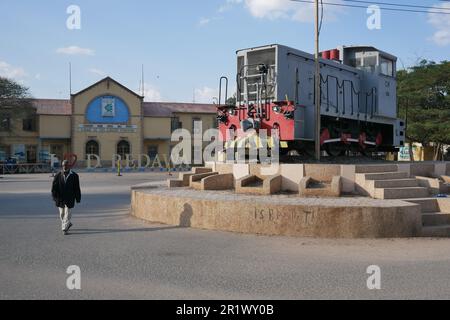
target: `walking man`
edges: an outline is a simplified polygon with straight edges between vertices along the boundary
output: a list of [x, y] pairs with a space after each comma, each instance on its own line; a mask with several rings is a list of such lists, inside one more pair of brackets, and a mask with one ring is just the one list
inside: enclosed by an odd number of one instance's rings
[[68, 161], [64, 160], [62, 163], [62, 171], [56, 174], [53, 181], [51, 190], [53, 199], [56, 205], [59, 209], [60, 216], [62, 224], [62, 230], [64, 235], [66, 235], [68, 231], [72, 226], [71, 220], [71, 210], [75, 205], [75, 201], [80, 204], [81, 198], [81, 192], [79, 182], [79, 176], [71, 170]]

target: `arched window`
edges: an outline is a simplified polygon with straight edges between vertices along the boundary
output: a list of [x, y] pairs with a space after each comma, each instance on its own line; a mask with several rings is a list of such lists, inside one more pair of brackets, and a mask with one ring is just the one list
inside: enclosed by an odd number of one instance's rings
[[130, 154], [130, 145], [128, 141], [122, 140], [117, 144], [117, 151], [116, 153], [121, 156], [122, 159], [125, 159], [126, 154]]
[[97, 142], [93, 140], [91, 140], [86, 143], [86, 155], [88, 154], [92, 154], [100, 156], [99, 155], [99, 146]]

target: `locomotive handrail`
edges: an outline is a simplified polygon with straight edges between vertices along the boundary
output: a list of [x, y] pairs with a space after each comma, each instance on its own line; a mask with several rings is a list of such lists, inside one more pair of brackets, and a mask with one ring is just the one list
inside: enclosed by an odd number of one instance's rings
[[221, 106], [221, 102], [222, 84], [222, 80], [226, 80], [225, 95], [225, 104], [227, 103], [228, 91], [228, 78], [224, 76], [222, 76], [219, 81], [219, 94], [218, 103], [219, 109]]

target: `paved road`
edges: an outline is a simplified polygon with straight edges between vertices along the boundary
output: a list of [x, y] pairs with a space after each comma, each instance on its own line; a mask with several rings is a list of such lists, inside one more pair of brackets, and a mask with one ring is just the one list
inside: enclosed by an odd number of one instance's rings
[[[57, 211], [50, 200], [49, 191], [51, 178], [47, 175], [34, 175], [14, 176], [0, 178], [0, 299], [22, 298], [37, 299], [288, 299], [379, 299], [450, 298], [450, 239], [340, 240], [326, 240], [246, 235], [184, 228], [146, 223], [129, 216], [130, 184], [166, 179], [165, 174], [130, 174], [120, 177], [109, 174], [86, 174], [81, 174], [83, 201], [74, 211], [73, 218], [74, 226], [71, 235], [65, 236], [60, 232]], [[66, 267], [77, 264], [81, 270], [81, 290], [67, 290], [66, 285]], [[368, 290], [366, 268], [370, 265], [378, 265], [381, 269], [381, 290]]]

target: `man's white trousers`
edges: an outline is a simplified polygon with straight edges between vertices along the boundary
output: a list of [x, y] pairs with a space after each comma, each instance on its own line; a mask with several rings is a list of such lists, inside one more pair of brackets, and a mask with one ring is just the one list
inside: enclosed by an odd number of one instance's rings
[[66, 206], [63, 208], [59, 208], [59, 210], [62, 226], [62, 230], [66, 230], [68, 226], [70, 223], [71, 216], [71, 212], [69, 208]]

